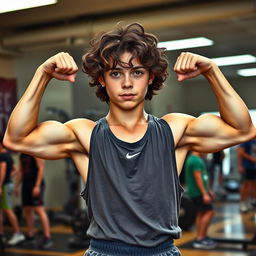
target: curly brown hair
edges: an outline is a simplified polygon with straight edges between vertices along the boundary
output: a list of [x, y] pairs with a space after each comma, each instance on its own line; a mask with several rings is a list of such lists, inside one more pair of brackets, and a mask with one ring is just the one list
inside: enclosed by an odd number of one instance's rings
[[[134, 58], [138, 58], [143, 66], [148, 70], [150, 74], [154, 75], [154, 80], [149, 86], [145, 99], [151, 100], [156, 91], [161, 89], [165, 80], [168, 76], [168, 62], [165, 53], [165, 48], [157, 48], [158, 39], [153, 34], [145, 33], [143, 26], [137, 23], [133, 23], [124, 27], [118, 26], [116, 30], [99, 34], [94, 38], [90, 42], [91, 47], [87, 53], [82, 57], [83, 71], [91, 77], [91, 81], [89, 83], [92, 87], [97, 86], [96, 94], [102, 101], [109, 102], [109, 98], [105, 87], [102, 87], [99, 81], [99, 78], [104, 76], [104, 72], [110, 69], [114, 69], [118, 64], [123, 66], [128, 63], [122, 63], [120, 60], [120, 56], [125, 52], [131, 53], [133, 57], [129, 61], [128, 65], [132, 68], [132, 61]], [[113, 66], [109, 66], [111, 62]]]

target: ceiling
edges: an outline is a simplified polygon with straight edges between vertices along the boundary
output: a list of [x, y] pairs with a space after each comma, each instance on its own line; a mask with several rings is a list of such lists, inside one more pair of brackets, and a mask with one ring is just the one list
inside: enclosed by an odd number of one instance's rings
[[[216, 57], [243, 54], [251, 54], [256, 56], [256, 0], [250, 0], [201, 1], [191, 0], [107, 0], [59, 0], [56, 5], [47, 6], [2, 14], [0, 14], [0, 55], [15, 56], [28, 51], [35, 51], [40, 49], [59, 46], [74, 47], [88, 44], [88, 42], [94, 33], [113, 28], [117, 22], [122, 21], [125, 23], [135, 22], [139, 22], [143, 24], [147, 31], [155, 33], [161, 41], [166, 40], [172, 40], [198, 36], [204, 36], [212, 39], [215, 43], [213, 47], [195, 48], [190, 51], [210, 57]], [[255, 67], [256, 63], [244, 65], [225, 67], [230, 75], [235, 75], [235, 71], [239, 68]], [[178, 51], [172, 54], [178, 54]]]

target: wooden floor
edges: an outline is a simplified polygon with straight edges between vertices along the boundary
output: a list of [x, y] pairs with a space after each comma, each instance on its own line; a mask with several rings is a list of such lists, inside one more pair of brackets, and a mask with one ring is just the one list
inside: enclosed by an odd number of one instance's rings
[[[216, 214], [210, 227], [209, 234], [211, 236], [217, 238], [245, 239], [250, 240], [256, 233], [256, 209], [242, 215], [239, 211], [239, 206], [237, 201], [229, 201], [223, 202], [216, 202], [215, 204]], [[54, 245], [52, 248], [43, 251], [36, 248], [24, 248], [23, 246], [6, 248], [4, 251], [0, 251], [0, 256], [27, 256], [32, 255], [37, 256], [41, 255], [50, 256], [82, 256], [86, 249], [69, 248], [69, 240], [72, 235], [72, 230], [68, 227], [64, 225], [55, 225], [51, 228], [53, 233]], [[175, 241], [176, 246], [179, 248], [183, 256], [256, 256], [256, 244], [251, 244], [244, 248], [243, 248], [242, 244], [226, 243], [218, 243], [218, 247], [213, 250], [203, 250], [193, 249], [192, 245], [195, 235], [193, 226], [190, 231], [184, 231], [181, 239]]]

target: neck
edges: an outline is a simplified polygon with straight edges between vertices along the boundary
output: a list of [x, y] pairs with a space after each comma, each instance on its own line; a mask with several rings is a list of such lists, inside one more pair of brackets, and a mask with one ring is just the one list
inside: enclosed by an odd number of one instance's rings
[[125, 110], [111, 106], [110, 107], [109, 111], [106, 117], [107, 121], [108, 121], [109, 125], [120, 125], [128, 127], [130, 126], [130, 127], [135, 125], [139, 123], [143, 123], [147, 122], [148, 118], [148, 114], [145, 112], [144, 105], [142, 106], [144, 107], [137, 107], [131, 110]]

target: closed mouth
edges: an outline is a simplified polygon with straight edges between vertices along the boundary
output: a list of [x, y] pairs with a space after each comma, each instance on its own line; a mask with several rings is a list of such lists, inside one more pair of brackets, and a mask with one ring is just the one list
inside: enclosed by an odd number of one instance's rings
[[135, 96], [135, 94], [129, 93], [125, 93], [120, 95], [122, 96], [120, 97], [124, 97]]

